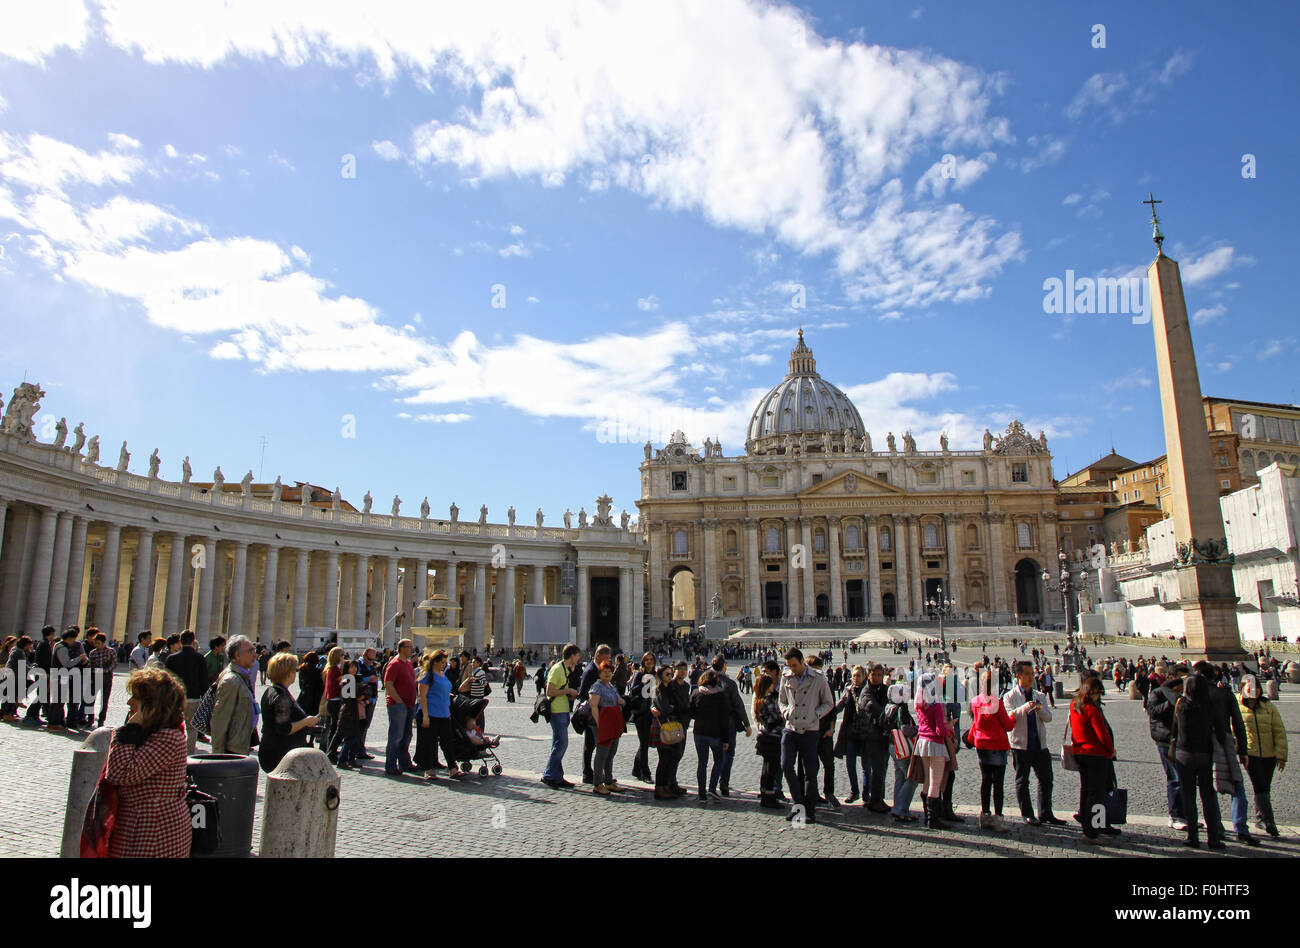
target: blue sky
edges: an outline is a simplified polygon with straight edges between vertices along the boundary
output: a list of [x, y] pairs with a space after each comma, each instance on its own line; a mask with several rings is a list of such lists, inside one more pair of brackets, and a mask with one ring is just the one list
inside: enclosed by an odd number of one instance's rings
[[369, 489], [383, 511], [397, 492], [411, 514], [427, 494], [434, 509], [544, 510], [550, 523], [605, 491], [631, 509], [643, 443], [683, 426], [697, 443], [713, 434], [735, 455], [757, 396], [781, 379], [797, 326], [803, 325], [822, 374], [852, 395], [877, 443], [910, 427], [924, 450], [945, 430], [954, 448], [976, 448], [985, 425], [998, 431], [1014, 417], [1048, 433], [1059, 477], [1114, 447], [1139, 461], [1164, 453], [1150, 328], [1124, 315], [1047, 315], [1043, 282], [1053, 277], [1142, 275], [1153, 253], [1142, 197], [1158, 196], [1168, 252], [1182, 263], [1204, 391], [1221, 396], [1294, 403], [1298, 338], [1288, 283], [1296, 215], [1295, 5], [942, 3], [777, 5], [744, 2], [605, 4], [172, 3], [47, 0], [0, 11], [0, 290], [6, 329], [0, 364], [5, 398], [26, 373], [48, 391], [43, 411], [99, 434], [109, 463], [125, 438], [139, 472], [156, 446], [170, 478], [189, 454], [198, 480], [219, 464], [232, 482], [246, 471], [339, 487], [355, 503]]

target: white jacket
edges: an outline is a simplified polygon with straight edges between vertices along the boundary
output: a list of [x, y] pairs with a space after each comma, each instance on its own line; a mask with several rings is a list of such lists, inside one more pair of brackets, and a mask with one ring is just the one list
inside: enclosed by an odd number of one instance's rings
[[1048, 730], [1046, 725], [1051, 722], [1053, 715], [1047, 697], [1041, 692], [1031, 689], [1031, 697], [1027, 698], [1018, 683], [1003, 695], [1003, 705], [1015, 721], [1015, 727], [1008, 735], [1011, 748], [1018, 750], [1028, 750], [1028, 727], [1026, 719], [1031, 701], [1038, 701], [1037, 721], [1040, 746], [1045, 749], [1048, 747]]

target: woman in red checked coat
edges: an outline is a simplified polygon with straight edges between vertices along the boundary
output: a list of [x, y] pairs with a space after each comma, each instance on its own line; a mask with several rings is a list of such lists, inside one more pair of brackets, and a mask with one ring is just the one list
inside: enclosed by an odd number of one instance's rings
[[1103, 689], [1101, 680], [1096, 677], [1084, 677], [1071, 704], [1069, 718], [1071, 741], [1080, 776], [1080, 800], [1078, 818], [1082, 825], [1085, 842], [1096, 843], [1100, 833], [1106, 831], [1104, 798], [1109, 788], [1110, 776], [1115, 753], [1111, 728], [1105, 718], [1100, 705]]
[[136, 669], [127, 681], [130, 715], [126, 724], [116, 730], [110, 746], [105, 777], [120, 793], [108, 854], [114, 858], [189, 858], [192, 838], [190, 815], [185, 801], [187, 752], [183, 716], [187, 694], [177, 679], [161, 668]]

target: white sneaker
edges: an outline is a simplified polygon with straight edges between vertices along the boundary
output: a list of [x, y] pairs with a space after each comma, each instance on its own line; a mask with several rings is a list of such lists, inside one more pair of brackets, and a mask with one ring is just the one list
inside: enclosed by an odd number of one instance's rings
[[1185, 831], [1188, 829], [1188, 825], [1185, 821], [1171, 817], [1169, 823], [1170, 828], [1180, 831]]

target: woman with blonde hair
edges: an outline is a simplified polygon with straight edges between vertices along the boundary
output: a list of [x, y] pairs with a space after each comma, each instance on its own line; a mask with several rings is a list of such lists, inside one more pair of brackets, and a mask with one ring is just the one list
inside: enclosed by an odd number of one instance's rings
[[258, 748], [259, 764], [264, 772], [270, 773], [290, 750], [307, 746], [307, 729], [317, 725], [319, 717], [307, 714], [293, 698], [289, 690], [298, 675], [299, 660], [292, 653], [282, 652], [271, 657], [266, 671], [270, 683], [261, 696], [263, 730]]
[[183, 718], [186, 694], [179, 680], [163, 669], [145, 668], [134, 671], [126, 683], [130, 713], [126, 724], [116, 729], [111, 742], [103, 779], [117, 787], [119, 797], [114, 828], [109, 841], [108, 856], [115, 858], [187, 858], [190, 854], [192, 833], [189, 810], [185, 800], [187, 752]]
[[338, 750], [342, 737], [340, 725], [340, 713], [342, 705], [342, 679], [343, 675], [342, 664], [345, 653], [341, 647], [335, 646], [328, 651], [325, 671], [323, 675], [323, 695], [326, 705], [326, 712], [328, 716], [328, 741], [326, 749], [331, 764], [338, 764]]

